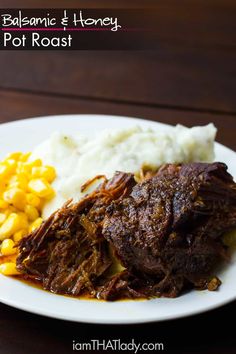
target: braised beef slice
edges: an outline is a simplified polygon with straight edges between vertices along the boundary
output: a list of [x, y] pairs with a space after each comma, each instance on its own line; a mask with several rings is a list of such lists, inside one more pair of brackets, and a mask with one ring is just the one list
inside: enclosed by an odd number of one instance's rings
[[[224, 232], [236, 227], [236, 186], [223, 163], [206, 164], [200, 163], [179, 165], [172, 164], [163, 166], [157, 174], [136, 185], [132, 175], [118, 172], [112, 180], [103, 182], [98, 189], [76, 204], [67, 204], [44, 222], [40, 228], [21, 241], [19, 245], [20, 251], [17, 261], [17, 269], [24, 274], [41, 281], [45, 289], [58, 293], [77, 295], [88, 292], [91, 296], [111, 300], [127, 297], [135, 298], [140, 297], [163, 296], [175, 297], [182, 291], [190, 287], [214, 290], [220, 285], [220, 281], [212, 275], [215, 265], [227, 256], [222, 240]], [[108, 273], [112, 261], [110, 246], [127, 270], [113, 276]]]
[[24, 274], [37, 279], [42, 282], [44, 288], [56, 293], [77, 295], [86, 292], [93, 296], [96, 294], [95, 287], [96, 281], [107, 271], [111, 264], [111, 260], [109, 254], [108, 244], [102, 235], [102, 224], [105, 214], [106, 207], [110, 204], [111, 200], [115, 200], [120, 197], [129, 193], [135, 183], [132, 174], [118, 173], [109, 181], [105, 181], [97, 190], [86, 197], [78, 203], [74, 204], [68, 203], [50, 217], [35, 231], [25, 238], [21, 240], [19, 247], [20, 253], [17, 259], [17, 269]]
[[226, 165], [222, 163], [205, 164], [201, 162], [181, 165], [166, 165], [153, 177], [135, 186], [129, 196], [120, 200], [112, 202], [107, 208], [107, 213], [103, 225], [103, 236], [112, 244], [117, 256], [126, 268], [130, 276], [125, 273], [113, 281], [113, 279], [101, 289], [100, 298], [113, 299], [120, 296], [120, 293], [125, 292], [132, 296], [132, 291], [136, 291], [137, 287], [132, 277], [142, 280], [142, 292], [147, 296], [167, 296], [174, 297], [178, 295], [182, 289], [191, 284], [198, 288], [208, 288], [213, 291], [220, 285], [220, 281], [211, 275], [214, 266], [227, 255], [222, 240], [222, 236], [226, 231], [236, 227], [236, 185], [233, 181], [232, 176], [228, 174]]

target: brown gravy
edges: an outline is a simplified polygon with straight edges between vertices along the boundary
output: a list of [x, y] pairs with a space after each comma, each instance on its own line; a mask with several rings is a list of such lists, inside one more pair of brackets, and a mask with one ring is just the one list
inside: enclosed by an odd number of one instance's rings
[[[17, 281], [19, 281], [24, 283], [28, 285], [36, 288], [40, 290], [47, 291], [45, 292], [52, 293], [48, 290], [45, 290], [42, 286], [41, 282], [34, 279], [29, 278], [23, 275], [19, 275], [15, 276], [11, 276]], [[68, 298], [72, 298], [82, 300], [96, 301], [103, 302], [107, 302], [104, 300], [95, 298], [91, 297], [92, 296], [88, 294], [84, 294], [77, 296], [62, 294], [55, 294], [55, 295], [64, 297]], [[115, 300], [115, 302], [128, 301], [139, 301], [148, 300], [145, 298], [136, 298], [138, 299], [122, 298], [124, 299]]]
[[[10, 276], [13, 278], [17, 281], [19, 281], [33, 287], [47, 292], [50, 293], [50, 291], [43, 288], [42, 283], [34, 278], [19, 274], [21, 275]], [[56, 294], [54, 295], [61, 296], [68, 298], [74, 298], [82, 300], [90, 300], [88, 301], [94, 300], [92, 301], [106, 302], [105, 300], [94, 298], [90, 295], [88, 294], [84, 294], [77, 296], [62, 294]], [[0, 256], [0, 264], [7, 262], [10, 262], [15, 261], [15, 257], [13, 256]], [[146, 300], [145, 298], [131, 299], [127, 298], [123, 298], [115, 301], [134, 301], [132, 300], [139, 301]]]

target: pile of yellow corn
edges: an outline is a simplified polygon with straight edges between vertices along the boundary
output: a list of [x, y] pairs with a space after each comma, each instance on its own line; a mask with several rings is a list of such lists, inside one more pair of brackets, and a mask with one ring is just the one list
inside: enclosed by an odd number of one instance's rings
[[30, 232], [39, 227], [42, 221], [41, 214], [42, 207], [46, 201], [54, 196], [54, 191], [50, 184], [52, 183], [56, 176], [55, 169], [50, 166], [43, 165], [40, 159], [29, 161], [30, 153], [24, 154], [20, 152], [16, 152], [8, 155], [0, 164], [0, 261], [2, 257], [7, 256], [8, 261], [0, 264], [0, 273], [6, 275], [13, 275], [18, 274], [15, 262], [17, 254], [17, 249], [16, 245], [19, 240]]

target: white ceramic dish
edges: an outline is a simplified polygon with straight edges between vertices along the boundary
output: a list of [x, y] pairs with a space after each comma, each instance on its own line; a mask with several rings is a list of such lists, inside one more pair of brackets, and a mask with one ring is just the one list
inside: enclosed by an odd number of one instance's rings
[[[60, 319], [82, 322], [108, 324], [118, 324], [139, 323], [174, 319], [199, 313], [216, 308], [236, 299], [236, 256], [231, 262], [219, 275], [223, 283], [218, 292], [200, 291], [192, 291], [174, 299], [167, 299], [163, 298], [146, 301], [133, 301], [107, 302], [92, 300], [84, 300], [56, 295], [36, 288], [9, 277], [0, 276], [0, 301], [11, 306], [34, 313]], [[166, 130], [169, 126], [158, 123], [139, 119], [112, 116], [78, 115], [63, 115], [23, 120], [0, 125], [0, 143], [1, 149], [0, 158], [12, 151], [31, 151], [35, 145], [48, 137], [55, 130], [63, 131], [68, 134], [78, 132], [90, 133], [92, 131], [97, 131], [107, 128], [128, 127], [137, 124], [143, 127], [151, 127], [158, 130]], [[222, 145], [215, 143], [216, 160], [225, 162], [228, 166], [231, 174], [236, 178], [236, 153]]]

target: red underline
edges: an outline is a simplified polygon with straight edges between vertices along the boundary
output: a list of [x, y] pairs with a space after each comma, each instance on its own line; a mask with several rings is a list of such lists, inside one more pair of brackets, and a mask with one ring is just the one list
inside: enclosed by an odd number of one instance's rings
[[[12, 28], [1, 28], [2, 31], [66, 31], [64, 32], [69, 31], [110, 31], [114, 32], [116, 31], [112, 31], [111, 28], [73, 28], [65, 28], [67, 29], [59, 28], [14, 28], [10, 27]], [[129, 30], [129, 29], [119, 29], [115, 32], [123, 30], [124, 31]]]

